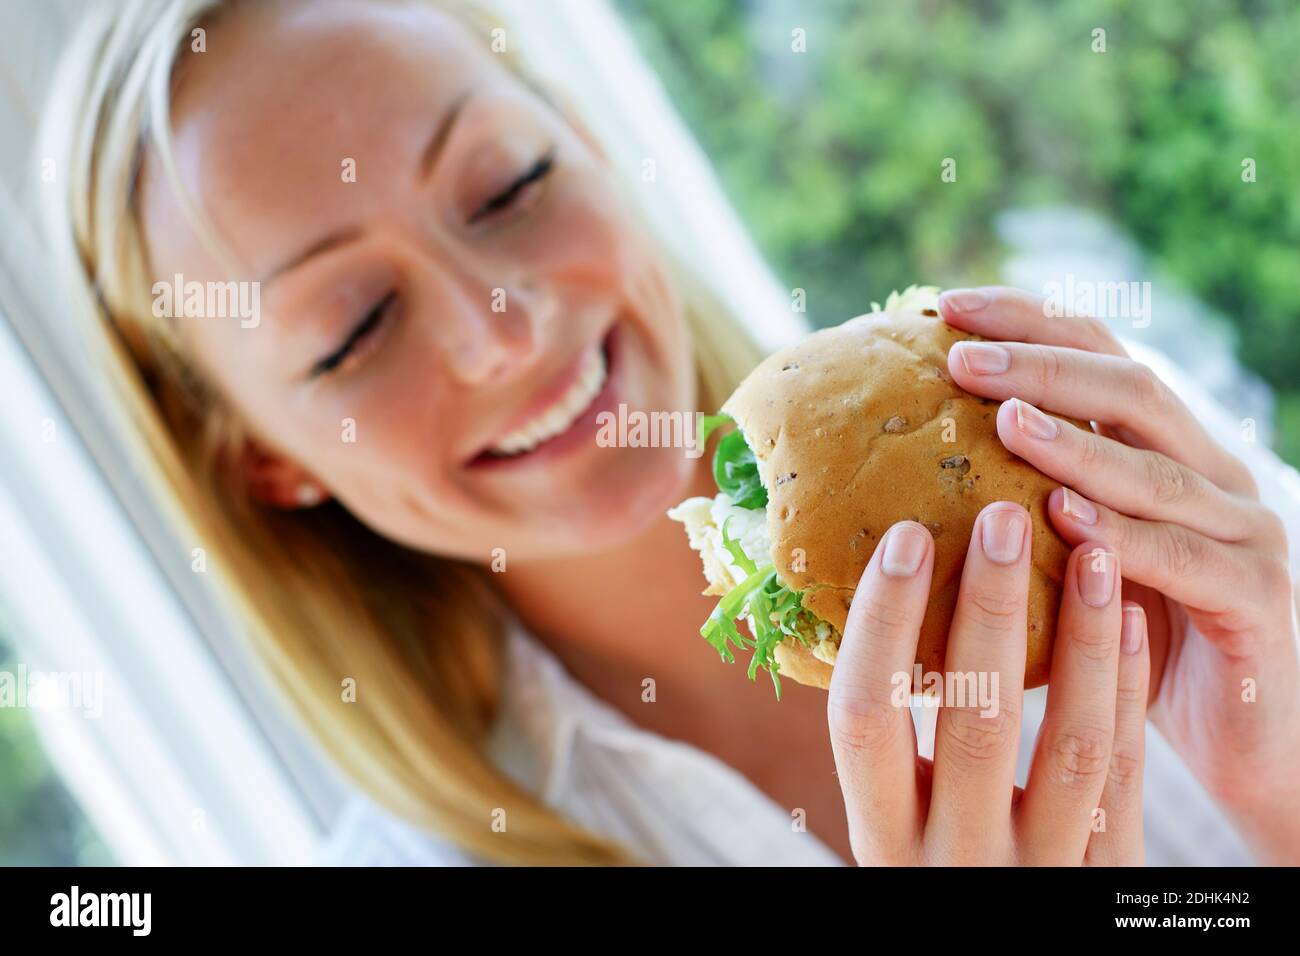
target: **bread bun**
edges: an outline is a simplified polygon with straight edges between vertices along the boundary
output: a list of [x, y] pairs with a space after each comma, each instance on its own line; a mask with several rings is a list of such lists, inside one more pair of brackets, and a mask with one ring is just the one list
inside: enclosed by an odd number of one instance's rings
[[824, 689], [829, 689], [833, 666], [816, 657], [811, 650], [800, 641], [788, 639], [775, 647], [773, 655], [779, 668], [779, 676], [790, 678], [798, 683]]
[[[1047, 518], [1047, 497], [1057, 484], [1006, 450], [995, 432], [999, 403], [966, 393], [951, 381], [946, 356], [954, 341], [978, 338], [953, 329], [909, 295], [903, 303], [816, 333], [766, 359], [745, 379], [723, 408], [746, 434], [768, 494], [767, 523], [775, 568], [789, 587], [803, 592], [802, 605], [842, 634], [856, 585], [883, 534], [895, 523], [909, 518], [926, 526], [934, 537], [935, 556], [930, 598], [920, 636], [917, 659], [926, 672], [943, 672], [945, 646], [974, 519], [991, 501], [1008, 500], [1024, 506], [1032, 517], [1032, 564], [1028, 611], [1026, 687], [1046, 683], [1068, 549]], [[793, 638], [776, 649], [781, 675], [812, 686], [828, 687], [831, 668]]]

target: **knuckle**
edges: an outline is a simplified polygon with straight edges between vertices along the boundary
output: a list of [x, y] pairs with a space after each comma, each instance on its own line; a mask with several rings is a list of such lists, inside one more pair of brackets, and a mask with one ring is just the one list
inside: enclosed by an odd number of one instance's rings
[[1177, 526], [1170, 525], [1160, 539], [1159, 552], [1159, 564], [1170, 584], [1184, 577], [1193, 570], [1197, 562], [1197, 551], [1190, 533]]
[[971, 618], [973, 624], [982, 629], [999, 632], [1011, 629], [1017, 622], [1026, 602], [1025, 597], [1008, 591], [1002, 591], [992, 587], [969, 587], [962, 595], [966, 606], [966, 612]]
[[1111, 757], [1108, 736], [1091, 728], [1077, 728], [1070, 731], [1059, 733], [1052, 740], [1049, 753], [1053, 770], [1058, 781], [1067, 787], [1085, 789], [1107, 773]]
[[1138, 754], [1124, 749], [1116, 748], [1111, 755], [1108, 769], [1107, 782], [1117, 793], [1127, 795], [1135, 793], [1142, 783], [1143, 771], [1143, 760]]
[[1011, 708], [999, 707], [997, 713], [986, 716], [977, 709], [968, 707], [953, 707], [944, 710], [946, 717], [943, 729], [944, 758], [955, 759], [963, 766], [980, 765], [1000, 758], [1018, 744], [1018, 718]]
[[1169, 505], [1178, 503], [1188, 497], [1190, 489], [1190, 474], [1185, 468], [1166, 456], [1158, 453], [1148, 453], [1145, 458], [1147, 472], [1146, 476], [1153, 500], [1158, 504]]
[[852, 604], [852, 615], [857, 626], [869, 634], [880, 634], [885, 635], [894, 634], [908, 625], [909, 619], [907, 611], [898, 604], [883, 599], [879, 596], [869, 594], [858, 597]]
[[900, 733], [902, 712], [888, 701], [874, 698], [855, 692], [842, 690], [831, 694], [828, 700], [828, 723], [831, 737], [840, 747], [862, 754], [876, 754], [888, 749], [895, 741]]
[[1119, 633], [1109, 633], [1103, 627], [1088, 626], [1079, 628], [1072, 633], [1071, 642], [1081, 656], [1090, 662], [1099, 663], [1108, 663], [1113, 660], [1119, 639]]
[[1107, 531], [1117, 551], [1127, 559], [1146, 543], [1145, 539], [1140, 535], [1137, 523], [1125, 516], [1113, 515], [1107, 526]]
[[1132, 366], [1131, 379], [1133, 395], [1136, 407], [1150, 415], [1160, 414], [1167, 410], [1169, 395], [1168, 389], [1157, 373], [1148, 366], [1135, 362]]
[[1079, 431], [1080, 440], [1078, 450], [1078, 458], [1081, 472], [1090, 472], [1103, 466], [1107, 457], [1107, 453], [1101, 437], [1090, 431]]
[[1120, 684], [1117, 688], [1116, 695], [1117, 703], [1125, 705], [1126, 709], [1145, 709], [1148, 695], [1146, 686], [1138, 683]]
[[1049, 394], [1062, 377], [1063, 369], [1060, 353], [1054, 348], [1039, 345], [1034, 347], [1034, 380], [1040, 390], [1039, 394]]

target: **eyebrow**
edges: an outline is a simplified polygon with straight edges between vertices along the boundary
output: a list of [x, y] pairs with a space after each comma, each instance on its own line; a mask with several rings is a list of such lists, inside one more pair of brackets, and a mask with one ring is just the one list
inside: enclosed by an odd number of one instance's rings
[[263, 286], [267, 285], [279, 276], [293, 270], [307, 260], [328, 250], [348, 243], [358, 238], [362, 232], [358, 229], [353, 228], [330, 235], [315, 243], [272, 271], [261, 280]]
[[427, 178], [435, 166], [454, 124], [470, 95], [468, 91], [456, 98], [448, 109], [422, 154], [419, 170], [421, 178]]
[[[427, 179], [432, 172], [442, 152], [451, 130], [471, 94], [467, 92], [457, 97], [445, 113], [421, 155], [418, 171], [421, 179]], [[261, 281], [264, 286], [279, 276], [296, 268], [307, 260], [324, 252], [355, 240], [362, 234], [360, 229], [350, 228], [328, 236], [315, 243], [269, 273]]]

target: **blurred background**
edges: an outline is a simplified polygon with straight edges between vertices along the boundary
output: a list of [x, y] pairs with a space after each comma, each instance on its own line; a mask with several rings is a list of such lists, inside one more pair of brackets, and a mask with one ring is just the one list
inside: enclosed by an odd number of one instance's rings
[[[841, 322], [890, 290], [918, 281], [949, 286], [1002, 280], [1036, 290], [1063, 258], [1075, 275], [1159, 281], [1150, 329], [1119, 331], [1150, 341], [1208, 384], [1230, 409], [1268, 425], [1276, 449], [1294, 465], [1300, 461], [1300, 16], [1296, 0], [992, 0], [864, 3], [853, 0], [616, 0], [636, 37], [715, 166], [728, 194], [783, 283], [806, 289], [809, 314], [816, 325]], [[938, 170], [942, 157], [956, 158], [957, 182], [942, 182]], [[806, 53], [792, 55], [792, 30], [806, 32]], [[1255, 182], [1243, 182], [1243, 159], [1254, 159]]]
[[[113, 864], [112, 854], [64, 784], [45, 752], [28, 710], [6, 705], [0, 708], [0, 866], [52, 865], [65, 866]], [[6, 619], [0, 614], [0, 672], [17, 673], [20, 658], [6, 637]]]
[[[963, 285], [1004, 281], [1039, 291], [1055, 277], [1152, 282], [1152, 322], [1116, 331], [1159, 348], [1290, 463], [1300, 463], [1300, 70], [1300, 5], [1293, 0], [966, 0], [962, 2], [799, 0], [501, 0], [527, 24], [517, 35], [547, 55], [607, 131], [623, 121], [629, 170], [651, 153], [664, 161], [664, 208], [687, 219], [696, 243], [740, 250], [731, 273], [737, 296], [765, 282], [779, 307], [802, 288], [813, 324], [839, 323], [907, 284]], [[0, 707], [0, 865], [223, 860], [282, 862], [299, 857], [255, 828], [324, 830], [332, 811], [309, 748], [272, 729], [283, 721], [240, 671], [222, 626], [196, 613], [192, 582], [165, 573], [170, 545], [140, 530], [158, 566], [125, 583], [138, 608], [162, 606], [173, 590], [189, 614], [166, 625], [114, 624], [80, 589], [73, 539], [52, 543], [49, 522], [33, 524], [32, 549], [51, 551], [50, 600], [87, 603], [80, 624], [56, 630], [39, 608], [18, 613], [37, 562], [9, 538], [0, 557], [0, 673], [53, 650], [76, 662], [84, 644], [103, 651], [108, 680], [142, 736], [125, 741], [116, 725], [96, 738], [58, 728], [30, 709]], [[81, 0], [0, 0], [0, 168], [18, 209], [37, 187], [29, 151], [52, 57], [77, 21]], [[78, 415], [75, 388], [55, 380], [31, 333], [20, 337], [35, 360], [29, 388], [6, 378], [2, 413], [30, 400], [21, 429], [62, 407], [86, 444], [80, 466], [109, 476], [95, 507], [127, 513], [136, 527], [148, 525], [129, 489], [129, 463], [108, 466]], [[172, 659], [154, 683], [126, 665], [149, 656], [133, 642], [162, 637], [152, 656], [180, 654], [193, 630], [196, 655], [187, 673], [213, 675], [209, 697]], [[39, 478], [0, 473], [0, 507], [9, 481], [17, 515]], [[0, 316], [17, 326], [23, 307], [0, 286]], [[223, 761], [242, 774], [242, 791], [225, 793]], [[141, 688], [173, 687], [172, 700], [130, 697]], [[12, 273], [35, 266], [6, 249]], [[941, 161], [955, 159], [956, 181], [941, 179]], [[101, 756], [107, 769], [101, 778], [87, 769]], [[245, 730], [221, 708], [250, 717]]]

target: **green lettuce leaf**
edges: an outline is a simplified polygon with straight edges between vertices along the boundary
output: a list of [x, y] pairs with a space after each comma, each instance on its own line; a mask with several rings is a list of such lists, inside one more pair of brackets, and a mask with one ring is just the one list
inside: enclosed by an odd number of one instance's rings
[[730, 554], [732, 558], [745, 574], [750, 575], [757, 571], [757, 566], [744, 552], [738, 542], [730, 538], [727, 531], [731, 518], [727, 518], [720, 530], [723, 544]]
[[704, 449], [711, 434], [720, 426], [727, 423], [734, 423], [733, 419], [725, 413], [720, 413], [712, 416], [701, 416], [699, 424], [699, 431], [697, 437], [697, 448]]
[[724, 437], [719, 444], [713, 463], [715, 480], [720, 490], [728, 495], [736, 505], [749, 509], [760, 510], [766, 507], [768, 499], [766, 491], [760, 481], [755, 456], [738, 428]]
[[[724, 596], [699, 631], [725, 662], [734, 663], [735, 659], [732, 649], [753, 651], [748, 668], [749, 679], [754, 680], [760, 667], [769, 671], [778, 701], [781, 696], [779, 668], [774, 656], [775, 649], [783, 640], [793, 637], [810, 646], [799, 625], [807, 629], [816, 624], [816, 619], [801, 607], [801, 594], [791, 590], [782, 582], [771, 564], [757, 565], [729, 535], [727, 521], [721, 529], [723, 545], [747, 578]], [[713, 460], [713, 471], [719, 490], [727, 494], [737, 506], [755, 510], [767, 508], [768, 496], [759, 478], [757, 462], [741, 430], [735, 429], [720, 441]], [[720, 425], [735, 422], [725, 414], [701, 417], [697, 446], [703, 448], [709, 437]], [[737, 619], [752, 618], [752, 634], [743, 633], [736, 625]]]
[[[722, 598], [699, 632], [719, 653], [721, 658], [728, 663], [736, 661], [732, 649], [753, 651], [748, 669], [749, 679], [754, 680], [760, 667], [770, 673], [778, 701], [781, 696], [779, 668], [774, 656], [775, 647], [788, 637], [794, 637], [807, 646], [812, 646], [798, 627], [802, 615], [806, 626], [815, 623], [815, 619], [801, 608], [801, 594], [789, 589], [780, 579], [773, 565], [768, 564], [754, 569], [745, 579]], [[751, 616], [753, 620], [753, 635], [746, 635], [736, 625], [736, 620]], [[724, 543], [730, 542], [724, 527]], [[727, 544], [729, 552], [735, 543]], [[749, 568], [754, 564], [746, 558]]]
[[[736, 505], [753, 510], [760, 510], [766, 507], [768, 498], [758, 475], [757, 462], [740, 429], [736, 429], [720, 441], [713, 460], [713, 472], [719, 490], [727, 494]], [[697, 436], [697, 447], [703, 449], [712, 433], [725, 424], [735, 424], [729, 415], [721, 413], [711, 416], [701, 416]]]

